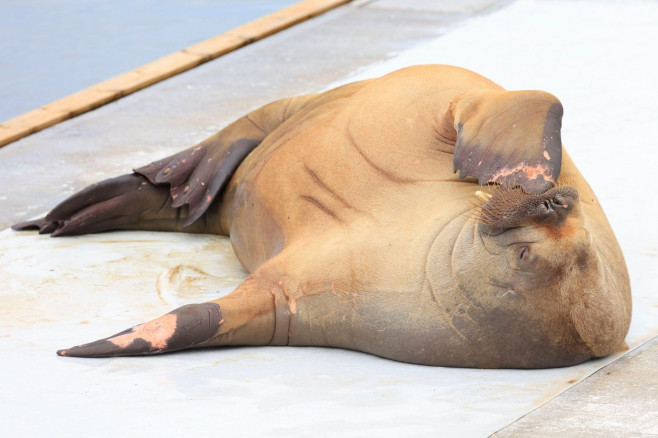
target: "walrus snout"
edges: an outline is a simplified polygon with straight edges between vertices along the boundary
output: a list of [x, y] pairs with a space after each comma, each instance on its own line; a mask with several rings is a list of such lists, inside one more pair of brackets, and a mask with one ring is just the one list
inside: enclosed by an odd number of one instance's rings
[[579, 210], [579, 194], [575, 188], [566, 185], [552, 188], [541, 194], [531, 194], [518, 187], [512, 188], [498, 187], [489, 194], [477, 191], [476, 195], [480, 201], [479, 212], [476, 216], [481, 228], [488, 234], [495, 234], [511, 228], [535, 224], [539, 225], [558, 226], [564, 223], [568, 217], [576, 214]]
[[579, 195], [576, 189], [570, 186], [561, 186], [549, 190], [542, 195], [540, 195], [543, 199], [542, 205], [543, 211], [540, 207], [540, 218], [546, 220], [551, 220], [555, 222], [561, 223], [572, 213], [579, 202]]

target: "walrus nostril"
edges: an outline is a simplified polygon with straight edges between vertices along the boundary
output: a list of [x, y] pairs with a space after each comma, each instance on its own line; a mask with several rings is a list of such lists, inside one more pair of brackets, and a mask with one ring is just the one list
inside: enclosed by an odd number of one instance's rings
[[563, 196], [558, 194], [554, 197], [551, 200], [554, 206], [562, 207], [563, 208], [567, 210], [571, 209], [571, 206], [572, 208], [574, 201], [578, 199], [577, 197], [569, 196]]

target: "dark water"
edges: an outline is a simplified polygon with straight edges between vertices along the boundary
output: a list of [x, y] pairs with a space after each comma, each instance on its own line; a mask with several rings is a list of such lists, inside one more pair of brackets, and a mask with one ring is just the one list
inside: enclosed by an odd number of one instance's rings
[[0, 122], [6, 120], [171, 53], [294, 3], [295, 0], [20, 0], [0, 0]]

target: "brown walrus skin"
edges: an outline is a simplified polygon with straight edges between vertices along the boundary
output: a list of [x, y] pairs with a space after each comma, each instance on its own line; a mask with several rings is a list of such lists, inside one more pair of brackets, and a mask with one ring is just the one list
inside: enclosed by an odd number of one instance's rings
[[622, 253], [597, 199], [560, 144], [562, 106], [554, 96], [540, 91], [508, 91], [473, 72], [450, 66], [417, 66], [322, 93], [281, 100], [251, 112], [195, 147], [125, 175], [90, 186], [57, 206], [45, 218], [16, 225], [15, 229], [36, 228], [53, 236], [79, 234], [115, 229], [170, 230], [229, 235], [237, 256], [250, 275], [233, 293], [208, 303], [187, 305], [157, 319], [96, 342], [59, 351], [59, 355], [93, 357], [150, 354], [196, 347], [231, 345], [264, 345], [331, 346], [362, 351], [404, 362], [445, 366], [495, 368], [533, 368], [567, 366], [617, 351], [623, 343], [631, 317], [630, 284]]

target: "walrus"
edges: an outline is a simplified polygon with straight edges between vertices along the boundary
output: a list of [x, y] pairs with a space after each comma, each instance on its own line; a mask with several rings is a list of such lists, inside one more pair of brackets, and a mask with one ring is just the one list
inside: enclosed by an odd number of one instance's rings
[[597, 199], [561, 144], [562, 105], [556, 97], [543, 91], [508, 91], [478, 74], [458, 67], [432, 65], [409, 67], [378, 78], [345, 85], [326, 92], [282, 99], [254, 110], [193, 147], [120, 176], [91, 185], [55, 207], [46, 217], [15, 225], [16, 230], [35, 229], [58, 237], [120, 229], [174, 231], [228, 235], [238, 259], [250, 274], [232, 293], [208, 302], [183, 306], [165, 315], [101, 340], [58, 351], [61, 356], [96, 357], [154, 354], [199, 347], [262, 345], [322, 346], [352, 349], [407, 363], [441, 366], [489, 368], [539, 368], [568, 366], [616, 352], [624, 342], [631, 316], [630, 282], [622, 252]]

